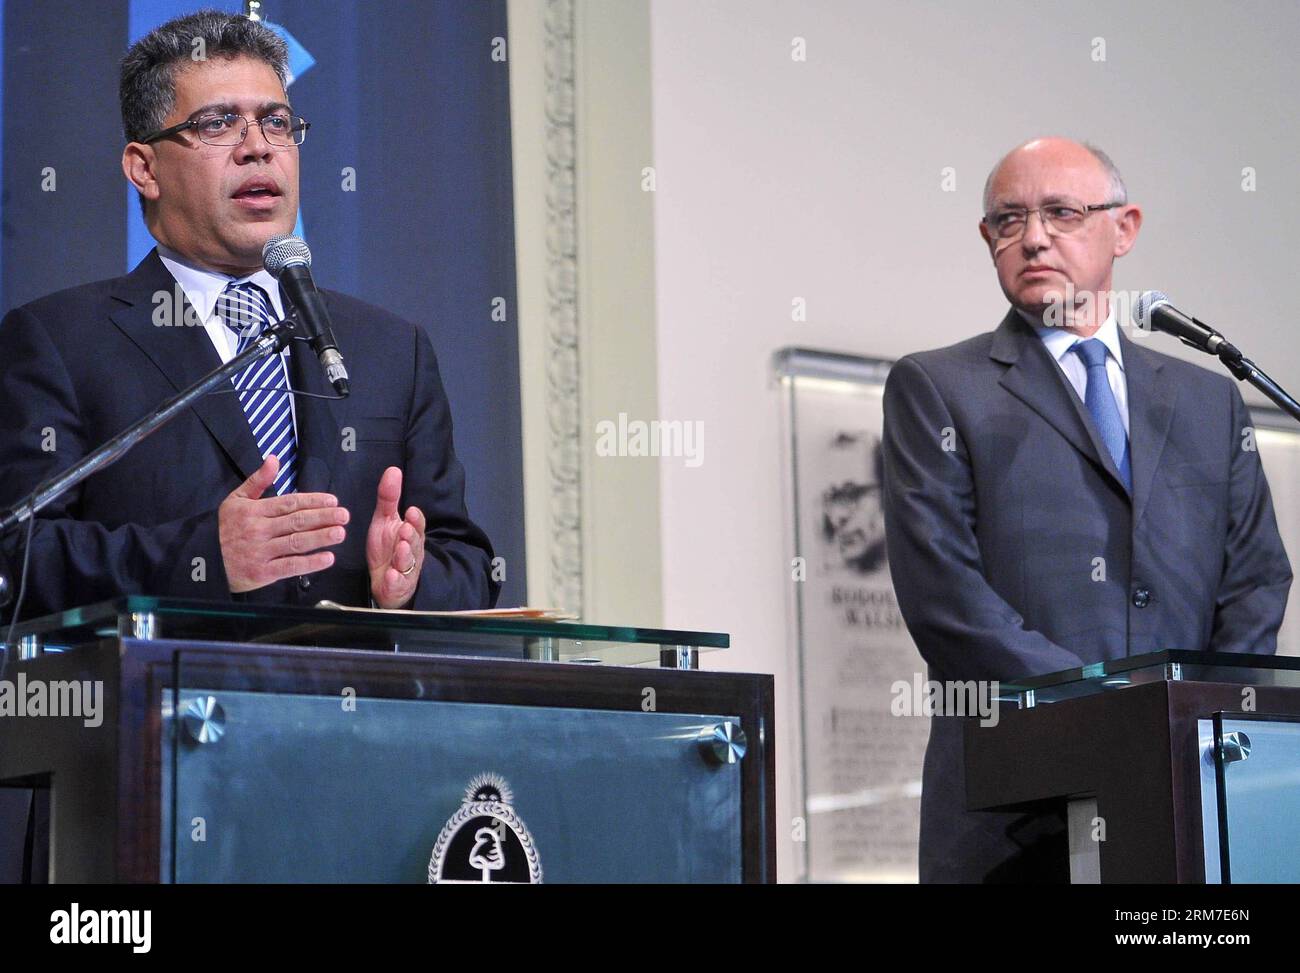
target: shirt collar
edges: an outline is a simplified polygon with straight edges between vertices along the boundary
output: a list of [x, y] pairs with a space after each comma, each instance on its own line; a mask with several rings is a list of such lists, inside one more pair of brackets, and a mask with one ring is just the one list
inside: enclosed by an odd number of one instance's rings
[[157, 247], [159, 255], [165, 266], [182, 288], [187, 299], [206, 326], [214, 312], [217, 300], [231, 281], [239, 283], [250, 282], [259, 286], [268, 296], [277, 319], [283, 318], [284, 314], [278, 281], [264, 268], [251, 275], [236, 278], [226, 274], [199, 267], [160, 243]]
[[[1022, 316], [1033, 328], [1055, 360], [1061, 362], [1075, 344], [1082, 339], [1063, 327], [1047, 327], [1020, 311]], [[1115, 309], [1112, 303], [1108, 316], [1098, 330], [1091, 336], [1103, 342], [1109, 352], [1123, 371], [1124, 363]]]

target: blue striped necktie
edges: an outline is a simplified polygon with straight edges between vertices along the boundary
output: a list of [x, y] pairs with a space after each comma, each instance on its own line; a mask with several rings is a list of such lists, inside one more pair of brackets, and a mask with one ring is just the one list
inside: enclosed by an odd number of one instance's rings
[[1131, 491], [1132, 487], [1128, 438], [1108, 376], [1106, 364], [1108, 351], [1104, 343], [1094, 338], [1077, 342], [1069, 348], [1085, 363], [1087, 377], [1085, 397], [1085, 404], [1092, 417], [1103, 442], [1114, 461], [1125, 486]]
[[[296, 459], [297, 447], [290, 401], [288, 376], [283, 356], [279, 353], [254, 361], [234, 377], [233, 382], [263, 460], [273, 452], [279, 459], [279, 469], [274, 485], [276, 495], [292, 492], [296, 486]], [[228, 328], [237, 335], [237, 353], [244, 351], [270, 320], [270, 303], [265, 293], [258, 285], [248, 282], [237, 284], [231, 282], [217, 300], [217, 312]]]

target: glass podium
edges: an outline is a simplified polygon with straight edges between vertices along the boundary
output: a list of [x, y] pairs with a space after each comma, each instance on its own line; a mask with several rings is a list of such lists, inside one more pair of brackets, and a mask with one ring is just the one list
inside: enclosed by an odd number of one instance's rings
[[332, 648], [358, 648], [533, 660], [698, 668], [699, 653], [727, 649], [730, 637], [722, 633], [692, 632], [484, 615], [387, 611], [339, 607], [295, 607], [140, 596], [128, 596], [35, 619], [16, 627], [19, 657], [59, 651], [105, 637], [242, 642]]
[[967, 803], [972, 810], [1030, 809], [1065, 804], [1070, 828], [1071, 880], [1113, 882], [1300, 882], [1300, 658], [1172, 650], [1111, 660], [1061, 672], [999, 684], [1000, 717], [992, 727], [966, 721]]
[[128, 597], [25, 623], [1, 677], [48, 689], [44, 719], [0, 720], [0, 785], [33, 787], [48, 794], [51, 881], [448, 883], [617, 882], [762, 882], [775, 880], [772, 676], [701, 671], [699, 653], [727, 648], [728, 635], [523, 619], [231, 604]]
[[1046, 675], [1002, 682], [999, 686], [999, 702], [1021, 708], [1168, 680], [1194, 682], [1208, 682], [1300, 688], [1300, 657], [1167, 650], [1160, 652], [1119, 658]]

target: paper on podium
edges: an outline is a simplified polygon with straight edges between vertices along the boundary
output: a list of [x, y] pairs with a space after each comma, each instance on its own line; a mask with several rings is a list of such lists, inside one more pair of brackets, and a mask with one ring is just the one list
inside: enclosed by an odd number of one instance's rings
[[475, 617], [553, 621], [572, 620], [579, 617], [576, 613], [550, 608], [539, 608], [523, 606], [512, 608], [501, 608], [474, 610], [420, 611], [404, 609], [391, 609], [373, 608], [345, 605], [329, 600], [320, 600], [315, 607], [339, 609], [351, 612], [360, 612], [407, 616], [430, 617]]

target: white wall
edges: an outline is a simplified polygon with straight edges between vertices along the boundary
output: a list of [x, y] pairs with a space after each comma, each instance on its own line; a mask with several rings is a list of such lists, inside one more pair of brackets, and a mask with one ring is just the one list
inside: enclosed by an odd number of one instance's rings
[[[891, 358], [922, 348], [941, 346], [995, 326], [1006, 307], [976, 228], [986, 171], [1005, 150], [1036, 134], [1062, 134], [1096, 141], [1115, 158], [1147, 220], [1135, 252], [1117, 265], [1116, 289], [1165, 289], [1180, 307], [1220, 327], [1285, 386], [1300, 391], [1300, 350], [1286, 287], [1297, 274], [1300, 198], [1294, 190], [1297, 150], [1295, 38], [1300, 37], [1300, 4], [1285, 2], [906, 3], [752, 0], [652, 0], [651, 19], [659, 415], [706, 423], [705, 463], [697, 469], [667, 458], [661, 464], [664, 624], [732, 632], [734, 649], [706, 666], [778, 673], [779, 781], [788, 782], [786, 565], [777, 393], [768, 381], [768, 359], [775, 348], [796, 344]], [[778, 868], [790, 875], [789, 792], [778, 794]], [[1241, 191], [1244, 166], [1257, 169], [1258, 191]], [[791, 301], [807, 300], [807, 322], [791, 321]], [[956, 169], [956, 192], [941, 191], [941, 171]], [[790, 58], [795, 37], [806, 38], [807, 62]], [[1197, 357], [1173, 341], [1157, 338], [1161, 350]], [[1091, 59], [1098, 36], [1106, 41], [1105, 62]]]

